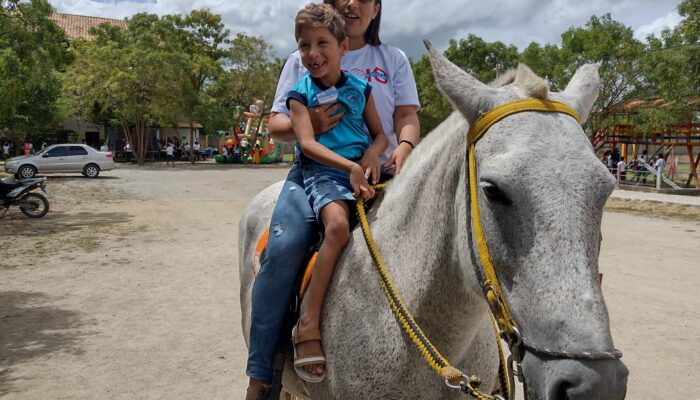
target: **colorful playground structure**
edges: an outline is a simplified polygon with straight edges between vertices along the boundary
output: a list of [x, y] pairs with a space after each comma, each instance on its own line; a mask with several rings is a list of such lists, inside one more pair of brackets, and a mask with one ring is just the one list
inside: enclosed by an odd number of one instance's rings
[[[221, 163], [230, 163], [234, 162], [254, 164], [265, 164], [279, 162], [283, 160], [283, 146], [279, 143], [275, 142], [269, 135], [267, 127], [269, 122], [270, 114], [264, 115], [253, 112], [242, 112], [240, 116], [245, 116], [246, 120], [243, 131], [239, 134], [234, 131], [233, 138], [226, 140], [223, 146], [228, 149], [226, 158], [222, 154], [215, 158], [216, 162]], [[240, 144], [241, 156], [237, 161], [233, 156], [231, 150], [236, 144]]]

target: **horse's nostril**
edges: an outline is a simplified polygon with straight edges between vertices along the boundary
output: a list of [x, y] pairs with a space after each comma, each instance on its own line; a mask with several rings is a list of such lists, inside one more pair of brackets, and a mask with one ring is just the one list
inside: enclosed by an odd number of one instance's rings
[[562, 381], [554, 391], [555, 395], [554, 399], [559, 400], [572, 400], [569, 396], [569, 391], [573, 386], [573, 384], [569, 382], [565, 381]]

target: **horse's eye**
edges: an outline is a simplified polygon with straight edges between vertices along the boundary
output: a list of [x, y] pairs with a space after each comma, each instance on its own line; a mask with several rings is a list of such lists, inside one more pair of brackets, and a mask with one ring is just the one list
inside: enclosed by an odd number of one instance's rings
[[489, 200], [500, 203], [504, 205], [510, 205], [511, 203], [510, 199], [507, 196], [496, 184], [490, 181], [484, 180], [480, 182], [480, 186]]

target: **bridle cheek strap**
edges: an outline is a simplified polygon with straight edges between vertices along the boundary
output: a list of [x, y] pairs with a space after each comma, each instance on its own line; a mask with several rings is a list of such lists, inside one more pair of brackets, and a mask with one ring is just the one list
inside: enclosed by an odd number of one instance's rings
[[559, 102], [537, 99], [525, 99], [511, 102], [495, 108], [481, 115], [470, 128], [467, 137], [470, 200], [473, 228], [482, 270], [478, 272], [478, 266], [475, 266], [478, 275], [482, 281], [482, 288], [499, 330], [504, 334], [507, 341], [517, 330], [517, 326], [512, 316], [502, 290], [493, 265], [481, 222], [478, 201], [477, 178], [477, 172], [475, 154], [475, 145], [494, 124], [511, 115], [523, 112], [540, 112], [561, 113], [572, 117], [579, 123], [580, 118], [577, 112], [569, 106]]

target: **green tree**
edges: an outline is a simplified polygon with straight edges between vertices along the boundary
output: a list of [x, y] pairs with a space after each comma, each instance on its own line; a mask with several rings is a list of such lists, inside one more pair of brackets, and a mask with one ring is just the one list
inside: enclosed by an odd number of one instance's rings
[[470, 33], [466, 39], [454, 40], [450, 40], [448, 48], [444, 53], [447, 58], [455, 64], [479, 80], [486, 83], [490, 82], [509, 69], [516, 67], [519, 59], [518, 51], [516, 47], [512, 45], [507, 45], [499, 41], [490, 43]]
[[647, 127], [659, 127], [678, 120], [686, 121], [692, 119], [698, 110], [700, 97], [700, 0], [685, 0], [678, 6], [678, 10], [683, 19], [676, 28], [663, 30], [659, 36], [652, 35], [647, 38], [647, 48], [641, 59], [641, 67], [646, 79], [648, 97], [659, 97], [664, 99], [665, 107], [661, 108], [656, 107], [644, 109], [637, 117], [637, 122]]
[[[506, 45], [499, 41], [490, 43], [470, 33], [467, 39], [450, 40], [448, 49], [444, 53], [447, 58], [461, 68], [483, 82], [489, 82], [505, 71], [516, 66], [518, 61], [518, 52], [516, 47], [512, 45]], [[422, 133], [420, 134], [425, 135], [433, 129], [452, 112], [452, 107], [438, 90], [433, 77], [428, 57], [424, 54], [419, 61], [412, 63], [413, 71], [418, 89], [421, 108], [419, 115]]]
[[261, 100], [263, 104], [262, 113], [268, 112], [273, 102], [277, 79], [283, 63], [272, 56], [272, 48], [262, 37], [253, 37], [240, 33], [232, 40], [224, 61], [224, 71], [215, 83], [207, 92], [207, 96], [229, 115], [233, 117], [237, 109], [243, 109], [247, 110], [254, 98]]
[[61, 83], [58, 75], [71, 61], [71, 56], [67, 49], [68, 43], [64, 31], [48, 18], [55, 11], [46, 0], [0, 0], [0, 131], [4, 130], [16, 142], [23, 140], [29, 135], [40, 129], [49, 127], [61, 119], [57, 101], [60, 93]]
[[542, 46], [537, 43], [533, 42], [519, 54], [519, 62], [525, 64], [535, 73], [547, 81], [552, 91], [559, 91], [564, 89], [568, 80], [564, 80], [567, 75], [568, 67], [563, 59], [562, 53], [557, 45], [549, 44]]
[[152, 126], [170, 126], [175, 123], [175, 118], [185, 107], [184, 100], [189, 87], [181, 77], [189, 75], [190, 67], [187, 59], [182, 53], [168, 44], [169, 39], [175, 40], [175, 32], [157, 16], [148, 14], [137, 14], [130, 19], [127, 30], [104, 24], [92, 30], [97, 40], [90, 42], [77, 42], [74, 47], [76, 62], [68, 68], [65, 77], [64, 101], [72, 110], [74, 117], [93, 120], [104, 118], [113, 124], [122, 126], [138, 162], [143, 164], [149, 145], [148, 128]]
[[[182, 17], [178, 15], [164, 17], [163, 20], [173, 23], [172, 28], [177, 31], [176, 41], [172, 43], [175, 49], [185, 58], [190, 72], [182, 77], [182, 86], [188, 88], [183, 93], [183, 103], [182, 116], [188, 120], [190, 133], [190, 143], [193, 143], [195, 120], [202, 120], [210, 118], [216, 104], [206, 98], [205, 89], [222, 73], [221, 60], [226, 53], [223, 47], [227, 42], [229, 31], [223, 24], [219, 15], [214, 14], [206, 10], [193, 10], [189, 15]], [[191, 145], [189, 159], [194, 163], [194, 149]]]
[[601, 17], [592, 16], [584, 27], [571, 28], [562, 34], [561, 61], [566, 67], [561, 70], [560, 76], [553, 77], [555, 82], [567, 82], [581, 65], [588, 63], [596, 63], [600, 65], [599, 72], [601, 80], [601, 88], [600, 93], [592, 111], [592, 116], [587, 124], [588, 131], [593, 133], [598, 131], [610, 123], [612, 107], [618, 104], [625, 102], [638, 95], [643, 86], [643, 78], [639, 64], [639, 60], [644, 50], [644, 45], [634, 38], [632, 29], [612, 19], [611, 15], [607, 14]]

